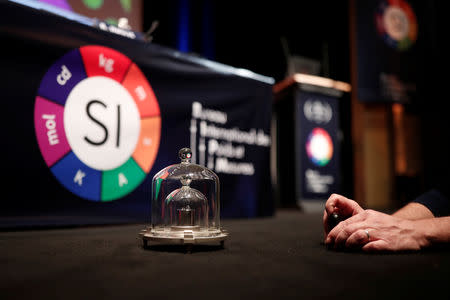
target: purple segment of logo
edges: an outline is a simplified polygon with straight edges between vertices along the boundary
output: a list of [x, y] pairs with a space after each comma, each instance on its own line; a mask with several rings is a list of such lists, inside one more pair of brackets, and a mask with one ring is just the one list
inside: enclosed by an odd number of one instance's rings
[[62, 106], [38, 96], [37, 95], [35, 104], [34, 119], [35, 129], [38, 143], [43, 157], [48, 167], [50, 167], [70, 151], [70, 146], [67, 140], [64, 128], [64, 109]]
[[69, 52], [52, 65], [45, 75], [41, 82], [40, 87], [37, 94], [42, 97], [60, 104], [64, 106], [68, 96], [71, 91], [79, 82], [87, 77], [84, 67], [84, 64], [80, 53], [78, 49]]

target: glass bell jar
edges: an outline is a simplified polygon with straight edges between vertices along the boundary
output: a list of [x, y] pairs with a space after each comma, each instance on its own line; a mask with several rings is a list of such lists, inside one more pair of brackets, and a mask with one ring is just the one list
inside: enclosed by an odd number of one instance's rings
[[182, 148], [179, 152], [180, 163], [168, 166], [157, 173], [152, 179], [151, 226], [141, 232], [145, 248], [149, 242], [157, 242], [167, 244], [207, 244], [218, 243], [223, 246], [228, 233], [220, 228], [220, 182], [218, 176], [212, 171], [202, 166], [189, 162], [193, 154], [189, 148]]

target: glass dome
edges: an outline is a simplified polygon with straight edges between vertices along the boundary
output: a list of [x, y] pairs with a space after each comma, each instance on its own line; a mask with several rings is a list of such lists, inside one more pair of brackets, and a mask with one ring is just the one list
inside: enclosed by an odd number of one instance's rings
[[157, 173], [152, 179], [151, 222], [151, 227], [143, 231], [142, 235], [145, 247], [148, 241], [153, 241], [167, 243], [196, 244], [220, 242], [221, 246], [228, 235], [220, 226], [220, 182], [218, 176], [210, 170], [202, 166], [189, 162], [193, 152], [188, 148], [182, 148], [179, 152], [180, 163], [168, 166]]

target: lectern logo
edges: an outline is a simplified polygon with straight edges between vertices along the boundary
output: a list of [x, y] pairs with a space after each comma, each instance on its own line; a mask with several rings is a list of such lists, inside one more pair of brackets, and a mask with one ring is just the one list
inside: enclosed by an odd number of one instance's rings
[[143, 73], [130, 59], [115, 50], [100, 46], [85, 46], [68, 53], [52, 65], [42, 80], [36, 97], [34, 117], [36, 136], [44, 160], [60, 183], [73, 193], [85, 199], [96, 201], [109, 201], [119, 199], [132, 191], [142, 182], [154, 163], [159, 146], [161, 125], [159, 105], [151, 87]]
[[304, 104], [303, 109], [305, 117], [307, 120], [320, 124], [324, 124], [328, 123], [332, 119], [333, 113], [331, 107], [329, 103], [325, 101], [315, 100], [307, 100]]
[[324, 128], [317, 127], [312, 130], [308, 136], [306, 144], [306, 151], [309, 158], [315, 165], [322, 167], [328, 164], [331, 159], [333, 155], [333, 143], [331, 137], [328, 132]]

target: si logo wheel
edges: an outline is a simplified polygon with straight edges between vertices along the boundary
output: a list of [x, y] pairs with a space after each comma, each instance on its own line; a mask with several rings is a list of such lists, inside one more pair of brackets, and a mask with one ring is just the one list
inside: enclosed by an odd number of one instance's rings
[[404, 0], [391, 1], [381, 0], [375, 13], [375, 23], [379, 35], [388, 46], [399, 51], [404, 51], [409, 49], [417, 40], [418, 30], [417, 20], [414, 11], [408, 2]]
[[47, 165], [60, 183], [73, 193], [83, 198], [94, 201], [109, 201], [118, 199], [130, 193], [143, 181], [153, 165], [158, 151], [161, 132], [161, 121], [159, 105], [152, 89], [146, 78], [137, 66], [126, 56], [112, 49], [101, 46], [85, 46], [68, 53], [52, 65], [43, 78], [36, 97], [34, 115], [35, 132], [41, 153]]

